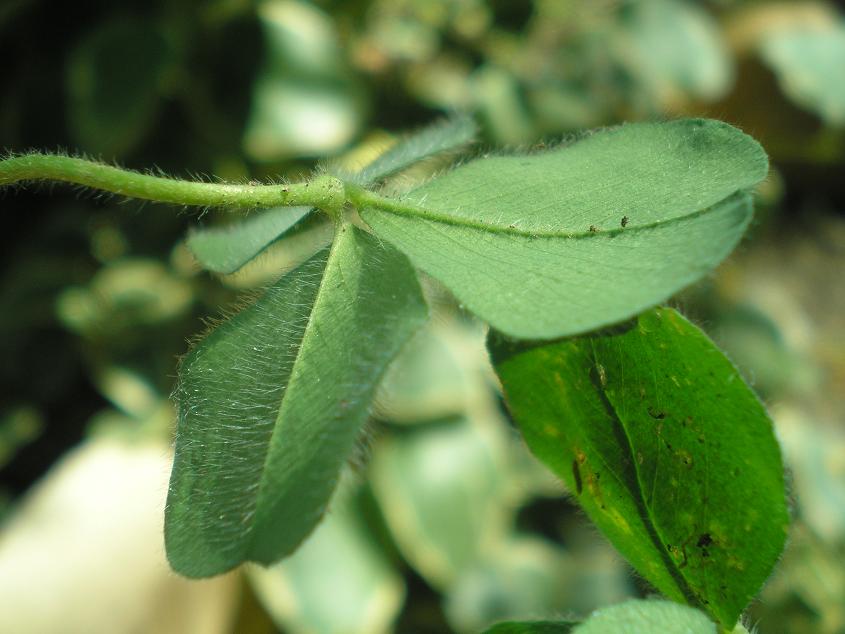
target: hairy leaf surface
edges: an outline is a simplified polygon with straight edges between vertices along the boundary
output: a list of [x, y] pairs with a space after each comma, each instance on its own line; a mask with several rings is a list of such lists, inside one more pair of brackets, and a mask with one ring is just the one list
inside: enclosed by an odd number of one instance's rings
[[526, 338], [551, 338], [584, 332], [628, 318], [659, 302], [712, 269], [733, 249], [753, 215], [748, 190], [767, 175], [767, 158], [761, 147], [751, 138], [725, 123], [707, 120], [682, 120], [659, 124], [633, 124], [594, 133], [569, 146], [535, 155], [490, 157], [475, 160], [416, 189], [399, 200], [365, 206], [360, 214], [376, 233], [405, 252], [416, 265], [445, 284], [466, 307], [508, 335]]
[[346, 179], [360, 185], [366, 185], [406, 169], [425, 159], [444, 153], [460, 149], [473, 141], [478, 131], [477, 125], [471, 117], [460, 115], [427, 127], [403, 139], [358, 172], [345, 176]]
[[[574, 628], [573, 634], [653, 634], [658, 632], [662, 634], [717, 634], [716, 626], [701, 612], [692, 608], [665, 601], [653, 600], [630, 600], [623, 603], [602, 608], [596, 611], [583, 623]], [[745, 630], [739, 627], [737, 633]]]
[[257, 213], [242, 221], [224, 228], [196, 229], [190, 232], [187, 239], [187, 245], [196, 258], [206, 269], [223, 274], [230, 274], [240, 269], [297, 224], [313, 210], [309, 207], [278, 207]]
[[186, 356], [181, 366], [176, 396], [179, 406], [176, 452], [167, 505], [165, 533], [168, 558], [176, 571], [194, 578], [222, 573], [247, 560], [268, 564], [292, 552], [318, 522], [367, 415], [374, 390], [386, 366], [426, 316], [426, 308], [415, 274], [405, 257], [350, 225], [340, 228], [330, 252], [323, 251], [281, 279], [256, 302], [216, 328]]
[[668, 597], [700, 607], [729, 628], [771, 572], [784, 544], [788, 524], [780, 453], [767, 413], [732, 365], [702, 332], [671, 309], [656, 309], [613, 331], [536, 346], [493, 339], [494, 361], [513, 414], [535, 456], [566, 482], [592, 520], [638, 571]]

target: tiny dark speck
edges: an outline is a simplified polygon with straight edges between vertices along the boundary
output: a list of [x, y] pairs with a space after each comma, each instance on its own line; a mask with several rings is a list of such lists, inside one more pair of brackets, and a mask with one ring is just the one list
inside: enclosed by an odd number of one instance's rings
[[621, 220], [621, 227], [626, 227], [629, 221], [629, 220], [628, 216], [623, 216]]
[[698, 547], [703, 548], [711, 545], [713, 542], [711, 535], [708, 533], [702, 533], [699, 538], [697, 544]]
[[665, 412], [656, 409], [650, 406], [648, 409], [648, 412], [651, 417], [659, 420], [663, 420], [666, 416]]

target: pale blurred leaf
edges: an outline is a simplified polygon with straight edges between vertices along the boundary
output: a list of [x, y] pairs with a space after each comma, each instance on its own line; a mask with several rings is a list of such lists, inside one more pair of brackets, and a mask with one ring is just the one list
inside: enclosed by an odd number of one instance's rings
[[572, 560], [564, 550], [537, 537], [514, 537], [502, 542], [485, 558], [465, 570], [450, 587], [445, 599], [445, 611], [451, 625], [459, 632], [474, 632], [494, 622], [506, 619], [541, 618], [557, 617], [569, 607], [570, 597], [576, 590], [573, 583], [576, 578]]
[[816, 113], [830, 125], [839, 126], [845, 125], [845, 21], [839, 20], [826, 29], [783, 29], [775, 31], [764, 38], [760, 46], [761, 55], [777, 74], [783, 91], [798, 104]]
[[502, 492], [507, 480], [507, 465], [501, 438], [483, 426], [459, 418], [422, 426], [417, 426], [382, 438], [375, 449], [370, 468], [370, 477], [374, 492], [390, 529], [405, 559], [435, 587], [446, 587], [466, 568], [472, 565], [482, 552], [498, 543], [507, 530], [510, 512]]
[[170, 78], [171, 67], [174, 61], [170, 43], [154, 23], [139, 19], [102, 22], [69, 53], [66, 72], [70, 129], [80, 149], [110, 157], [125, 153], [134, 147], [148, 132], [153, 122], [161, 97]]
[[630, 4], [624, 12], [623, 29], [630, 41], [630, 49], [624, 48], [625, 53], [634, 53], [624, 60], [631, 72], [639, 76], [663, 105], [672, 105], [685, 98], [712, 100], [720, 98], [729, 89], [733, 74], [732, 63], [717, 23], [706, 10], [696, 3], [685, 0], [650, 0]]
[[341, 486], [324, 521], [292, 556], [269, 568], [249, 567], [249, 575], [257, 595], [280, 629], [296, 634], [332, 634], [339, 631], [348, 634], [380, 634], [388, 631], [400, 608], [404, 597], [404, 583], [373, 539], [367, 527], [363, 525], [351, 498], [352, 491]]

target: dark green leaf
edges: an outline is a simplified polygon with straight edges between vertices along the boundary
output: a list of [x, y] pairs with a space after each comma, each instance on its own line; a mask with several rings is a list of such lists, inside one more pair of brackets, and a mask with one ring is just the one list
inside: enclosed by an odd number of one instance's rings
[[82, 41], [69, 55], [66, 76], [67, 89], [69, 100], [69, 125], [75, 140], [83, 149], [111, 157], [129, 151], [147, 132], [154, 120], [159, 101], [169, 79], [173, 57], [170, 44], [154, 24], [143, 20], [117, 20], [102, 24]]
[[751, 219], [751, 200], [744, 191], [766, 177], [767, 156], [755, 141], [727, 124], [706, 120], [683, 120], [661, 124], [633, 124], [598, 132], [570, 146], [536, 155], [483, 158], [469, 163], [413, 191], [401, 200], [363, 209], [361, 215], [377, 234], [399, 247], [419, 267], [445, 284], [465, 306], [503, 332], [523, 338], [550, 338], [588, 331], [629, 317], [661, 301], [713, 268], [733, 249]]
[[837, 20], [825, 28], [809, 29], [801, 26], [783, 29], [775, 29], [762, 40], [761, 47], [762, 57], [777, 75], [784, 92], [798, 104], [818, 114], [830, 125], [845, 126], [845, 74], [842, 70], [845, 66], [845, 22]]
[[255, 7], [255, 13], [262, 27], [263, 37], [264, 63], [253, 81], [250, 109], [243, 138], [243, 148], [248, 155], [259, 161], [273, 161], [294, 156], [317, 156], [335, 153], [353, 139], [361, 125], [364, 106], [364, 97], [355, 74], [350, 72], [340, 48], [339, 35], [331, 16], [314, 3], [294, 2], [260, 2]]
[[214, 330], [187, 354], [181, 366], [176, 396], [179, 406], [176, 452], [167, 505], [165, 533], [168, 558], [176, 571], [193, 578], [222, 573], [246, 560], [270, 563], [293, 551], [321, 518], [342, 467], [365, 421], [373, 393], [387, 364], [427, 315], [415, 274], [404, 257], [353, 226], [341, 227], [330, 252], [323, 251], [281, 279], [253, 304]]
[[309, 214], [311, 207], [279, 207], [258, 213], [229, 227], [200, 230], [192, 230], [187, 239], [187, 244], [191, 251], [204, 268], [218, 273], [227, 274], [235, 272], [257, 256], [271, 244]]
[[614, 331], [533, 347], [494, 341], [494, 359], [510, 408], [534, 454], [567, 483], [590, 517], [633, 566], [666, 596], [704, 609], [726, 627], [732, 627], [738, 616], [769, 575], [783, 547], [788, 525], [780, 451], [764, 408], [727, 359], [703, 333], [671, 309], [657, 309]]
[[358, 184], [365, 185], [399, 172], [423, 160], [439, 154], [460, 149], [473, 141], [478, 131], [476, 124], [472, 118], [464, 115], [455, 117], [427, 127], [399, 142], [357, 173], [350, 174], [346, 178]]

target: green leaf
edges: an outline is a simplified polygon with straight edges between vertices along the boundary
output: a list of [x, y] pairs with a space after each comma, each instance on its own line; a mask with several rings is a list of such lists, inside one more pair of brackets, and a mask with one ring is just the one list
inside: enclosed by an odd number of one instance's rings
[[818, 114], [830, 125], [845, 126], [845, 83], [842, 70], [845, 66], [845, 22], [839, 20], [827, 29], [812, 29], [802, 28], [777, 30], [765, 37], [761, 45], [761, 55], [777, 75], [783, 91], [798, 104]]
[[219, 326], [189, 352], [181, 365], [176, 395], [179, 406], [176, 452], [167, 505], [165, 533], [168, 558], [176, 571], [193, 578], [223, 573], [246, 560], [268, 564], [292, 552], [320, 520], [340, 472], [365, 421], [376, 385], [390, 360], [426, 317], [426, 307], [414, 273], [404, 256], [380, 244], [376, 239], [352, 226], [342, 226], [329, 253], [323, 251], [281, 279], [255, 303]]
[[754, 140], [724, 123], [707, 120], [682, 120], [660, 124], [633, 124], [597, 132], [568, 147], [529, 156], [488, 157], [476, 160], [416, 189], [397, 202], [378, 202], [369, 197], [361, 215], [377, 234], [403, 250], [417, 266], [445, 284], [468, 309], [509, 335], [527, 338], [549, 338], [578, 333], [623, 320], [664, 299], [708, 272], [735, 247], [752, 215], [748, 190], [767, 175], [767, 156]]
[[488, 362], [483, 333], [479, 336], [458, 324], [435, 318], [416, 334], [392, 363], [380, 385], [375, 400], [377, 414], [393, 423], [406, 424], [429, 422], [461, 415], [472, 404], [482, 399], [489, 398], [490, 390], [489, 384], [479, 378], [475, 370]]
[[335, 153], [352, 140], [361, 126], [364, 107], [364, 95], [356, 77], [346, 66], [335, 26], [331, 16], [312, 3], [301, 0], [266, 0], [257, 4], [256, 13], [262, 27], [265, 60], [253, 83], [250, 111], [243, 137], [244, 151], [258, 161], [273, 161], [296, 156], [319, 156]]
[[445, 592], [444, 611], [449, 623], [456, 632], [476, 632], [492, 623], [508, 619], [553, 618], [559, 615], [563, 606], [571, 606], [575, 598], [583, 589], [584, 575], [579, 578], [578, 565], [568, 551], [557, 545], [536, 536], [521, 535], [517, 533], [508, 536], [505, 540], [488, 546], [480, 559], [464, 571]]
[[457, 150], [472, 142], [477, 134], [478, 129], [473, 119], [466, 115], [459, 115], [427, 127], [399, 142], [358, 172], [344, 176], [349, 180], [361, 185], [365, 185], [399, 172], [421, 161], [436, 155]]
[[704, 7], [686, 0], [652, 0], [642, 3], [634, 3], [626, 7], [623, 20], [622, 42], [628, 45], [623, 49], [629, 70], [645, 84], [662, 103], [674, 104], [685, 97], [713, 100], [722, 97], [730, 87], [733, 73], [730, 57], [718, 24]]
[[665, 601], [651, 600], [631, 600], [626, 602], [598, 610], [592, 614], [590, 618], [573, 629], [573, 634], [653, 634], [657, 632], [664, 634], [718, 634], [715, 625], [701, 612], [692, 608]]
[[733, 366], [702, 332], [671, 309], [655, 309], [617, 330], [523, 349], [503, 341], [493, 342], [494, 361], [510, 407], [532, 452], [568, 485], [595, 524], [640, 573], [667, 597], [700, 607], [729, 628], [767, 578], [783, 548], [788, 524], [781, 459], [770, 421], [764, 409]]
[[366, 634], [387, 632], [401, 608], [405, 593], [404, 581], [373, 537], [372, 533], [362, 520], [360, 508], [354, 504], [354, 490], [347, 478], [343, 478], [331, 503], [332, 510], [309, 538], [292, 556], [269, 568], [249, 566], [248, 574], [258, 598], [280, 630], [287, 632]]
[[70, 130], [77, 144], [87, 151], [112, 156], [123, 154], [132, 149], [145, 135], [154, 121], [159, 102], [171, 75], [174, 60], [171, 45], [155, 25], [147, 21], [118, 19], [98, 26], [70, 53], [66, 73]]
[[199, 230], [192, 230], [187, 239], [188, 247], [203, 267], [217, 273], [228, 274], [233, 273], [245, 265], [309, 214], [313, 210], [308, 207], [280, 207], [257, 213], [242, 221], [228, 227]]

